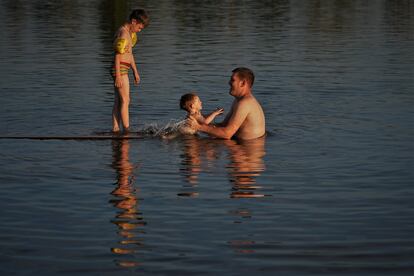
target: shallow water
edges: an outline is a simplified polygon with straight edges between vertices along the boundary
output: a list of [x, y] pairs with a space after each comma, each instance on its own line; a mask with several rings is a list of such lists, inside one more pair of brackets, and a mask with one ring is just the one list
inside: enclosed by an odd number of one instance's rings
[[[198, 91], [206, 112], [221, 106], [228, 110], [231, 103], [227, 84], [232, 68], [247, 65], [257, 74], [253, 91], [265, 109], [268, 135], [263, 139], [247, 143], [209, 139], [205, 136], [167, 139], [161, 135], [144, 135], [143, 139], [119, 141], [0, 140], [1, 153], [0, 162], [0, 271], [2, 275], [63, 274], [108, 275], [138, 273], [184, 275], [188, 274], [237, 275], [248, 273], [271, 275], [411, 275], [414, 270], [413, 175], [414, 33], [413, 4], [406, 1], [280, 1], [141, 1], [142, 6], [150, 12], [152, 23], [141, 35], [135, 54], [143, 83], [132, 89], [131, 122], [136, 131], [162, 130], [186, 115], [177, 106], [182, 93]], [[0, 136], [21, 135], [87, 135], [110, 130], [113, 84], [108, 72], [111, 61], [111, 36], [136, 2], [128, 1], [16, 1], [0, 0], [1, 129]]]

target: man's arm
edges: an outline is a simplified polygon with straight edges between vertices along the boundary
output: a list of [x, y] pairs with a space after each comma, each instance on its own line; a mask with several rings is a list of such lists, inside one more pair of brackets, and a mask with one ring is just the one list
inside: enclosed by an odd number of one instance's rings
[[224, 139], [231, 139], [233, 135], [237, 132], [245, 120], [249, 112], [249, 106], [246, 101], [240, 100], [242, 101], [237, 102], [232, 106], [232, 110], [229, 116], [227, 124], [222, 126], [200, 125], [197, 127], [199, 131], [201, 131], [213, 136]]

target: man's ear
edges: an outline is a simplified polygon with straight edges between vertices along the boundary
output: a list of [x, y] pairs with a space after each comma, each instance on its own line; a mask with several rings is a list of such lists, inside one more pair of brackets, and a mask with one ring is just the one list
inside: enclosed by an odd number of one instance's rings
[[240, 80], [240, 87], [244, 87], [247, 83], [246, 80]]

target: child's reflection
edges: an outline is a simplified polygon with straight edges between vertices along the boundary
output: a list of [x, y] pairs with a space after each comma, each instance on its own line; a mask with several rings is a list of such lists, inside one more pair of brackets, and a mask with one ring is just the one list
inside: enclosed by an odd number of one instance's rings
[[199, 174], [204, 171], [208, 171], [210, 167], [218, 157], [217, 152], [217, 144], [216, 140], [210, 139], [203, 139], [196, 136], [192, 136], [188, 135], [190, 136], [183, 137], [183, 146], [182, 165], [180, 170], [182, 175], [184, 176], [187, 184], [183, 188], [183, 192], [178, 193], [179, 196], [183, 196], [194, 197], [198, 196], [198, 192], [194, 191], [197, 186], [198, 182]]
[[[137, 168], [129, 160], [129, 149], [130, 145], [128, 140], [115, 140], [112, 142], [113, 156], [112, 166], [115, 170], [117, 174], [116, 188], [110, 193], [115, 197], [109, 202], [119, 209], [112, 223], [114, 223], [119, 229], [118, 233], [121, 238], [118, 246], [111, 249], [112, 252], [119, 255], [129, 255], [137, 252], [138, 247], [142, 246], [142, 243], [137, 235], [137, 228], [145, 225], [142, 216], [138, 209], [138, 200], [134, 186], [135, 177], [133, 171]], [[118, 264], [122, 266], [135, 266], [139, 264], [135, 261], [117, 261]]]
[[201, 146], [202, 143], [195, 137], [190, 136], [183, 138], [184, 140], [182, 164], [183, 165], [181, 171], [185, 178], [187, 182], [191, 185], [197, 185], [198, 181], [198, 175], [201, 171], [201, 161], [202, 157], [201, 155], [202, 151]]

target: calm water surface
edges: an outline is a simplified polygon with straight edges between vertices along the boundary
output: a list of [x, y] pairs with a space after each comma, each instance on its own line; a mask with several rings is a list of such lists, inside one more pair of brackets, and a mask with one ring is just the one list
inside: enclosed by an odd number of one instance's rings
[[414, 124], [414, 4], [410, 1], [141, 1], [24, 1], [0, 0], [0, 10], [1, 136], [20, 135], [86, 135], [110, 130], [113, 91], [108, 69], [111, 63], [111, 38], [117, 27], [137, 4], [149, 11], [152, 24], [140, 34], [135, 54], [143, 83], [132, 89], [131, 120], [135, 130], [146, 130], [150, 126], [162, 127], [185, 116], [177, 105], [182, 93], [198, 91], [207, 112], [221, 105], [228, 111], [231, 103], [227, 83], [233, 67], [248, 66], [256, 73], [254, 92], [265, 110], [269, 135], [263, 139], [243, 143], [210, 139], [206, 136], [170, 139], [148, 136], [138, 140], [120, 141], [0, 140], [0, 271], [2, 275], [112, 275], [141, 273], [163, 275], [238, 275], [249, 273], [269, 275], [411, 275], [414, 271], [414, 190]]

